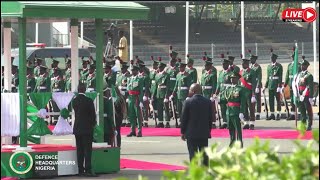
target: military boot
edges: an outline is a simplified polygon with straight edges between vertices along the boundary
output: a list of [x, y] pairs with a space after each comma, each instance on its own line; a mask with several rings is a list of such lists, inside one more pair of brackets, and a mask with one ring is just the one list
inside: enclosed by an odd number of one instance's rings
[[256, 115], [255, 120], [260, 120], [260, 115]]
[[280, 118], [280, 114], [277, 114], [276, 120], [278, 121], [282, 118]]
[[168, 121], [165, 126], [165, 128], [170, 128], [170, 125]]
[[272, 114], [265, 120], [275, 120], [275, 116], [276, 115]]
[[224, 124], [219, 128], [222, 129], [226, 129], [227, 128], [227, 124], [226, 123], [222, 123]]
[[250, 126], [250, 130], [254, 130], [254, 125], [252, 123]]
[[243, 127], [243, 129], [249, 129], [250, 128], [249, 124], [245, 124]]
[[139, 131], [137, 137], [142, 137], [142, 133], [143, 132]]
[[288, 116], [286, 120], [295, 120], [295, 115], [292, 115], [292, 113], [289, 117]]
[[129, 137], [136, 136], [136, 133], [135, 132], [132, 132], [126, 136]]
[[217, 128], [216, 124], [212, 124], [212, 129], [216, 129]]
[[164, 128], [164, 126], [163, 122], [162, 122], [158, 123], [159, 124], [155, 127], [158, 128]]

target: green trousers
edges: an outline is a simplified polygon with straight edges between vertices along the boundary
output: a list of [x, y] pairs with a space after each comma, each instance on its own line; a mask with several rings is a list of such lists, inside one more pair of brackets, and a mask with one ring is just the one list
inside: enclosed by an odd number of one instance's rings
[[138, 131], [141, 132], [142, 132], [142, 114], [141, 109], [139, 105], [138, 95], [129, 95], [128, 98], [128, 119], [130, 123], [131, 127], [131, 132], [135, 132], [136, 131], [136, 127], [138, 124]]
[[245, 106], [245, 114], [244, 112], [245, 119], [246, 121], [250, 120], [251, 121], [255, 121], [255, 103], [251, 103], [252, 91], [248, 89], [245, 89], [245, 95], [247, 98], [246, 97], [246, 102], [244, 106]]
[[221, 98], [219, 103], [221, 110], [221, 114], [223, 121], [223, 123], [227, 123], [227, 114], [226, 116], [227, 108], [227, 101], [225, 99]]
[[277, 111], [280, 112], [281, 110], [280, 94], [281, 93], [277, 93], [276, 90], [277, 89], [269, 89], [269, 104], [270, 112], [275, 112], [274, 105], [274, 98], [276, 98], [277, 104]]
[[312, 126], [313, 118], [313, 113], [312, 106], [309, 101], [309, 97], [307, 95], [302, 103], [300, 100], [298, 104], [299, 111], [301, 114], [303, 124], [304, 122], [305, 124], [308, 119], [308, 126]]
[[255, 93], [256, 101], [256, 111], [257, 113], [261, 113], [261, 88], [259, 88], [259, 93]]
[[292, 88], [290, 86], [290, 93], [291, 107], [291, 112], [294, 113], [295, 113], [295, 107], [294, 100], [294, 96]]
[[179, 116], [179, 122], [181, 122], [181, 118], [182, 110], [185, 100], [186, 99], [177, 99], [177, 109]]
[[228, 126], [230, 138], [230, 142], [229, 146], [231, 147], [234, 143], [237, 140], [241, 142], [241, 147], [243, 147], [242, 134], [242, 130], [240, 120], [238, 116], [229, 116], [229, 115], [227, 116], [228, 120]]
[[159, 122], [163, 122], [164, 118], [164, 111], [165, 113], [165, 119], [168, 123], [170, 121], [169, 112], [169, 103], [171, 102], [165, 103], [164, 104], [164, 99], [162, 98], [158, 99], [157, 98], [157, 102], [156, 109], [157, 107], [158, 118]]

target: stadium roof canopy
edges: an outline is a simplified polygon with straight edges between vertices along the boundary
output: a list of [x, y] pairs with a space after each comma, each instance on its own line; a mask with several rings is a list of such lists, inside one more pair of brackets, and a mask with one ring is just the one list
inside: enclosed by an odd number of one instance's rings
[[18, 17], [26, 17], [28, 22], [33, 22], [31, 21], [40, 22], [42, 21], [47, 22], [67, 21], [71, 18], [79, 19], [77, 20], [82, 21], [92, 21], [96, 18], [105, 19], [125, 19], [129, 20], [142, 19], [147, 19], [149, 10], [149, 8], [134, 2], [121, 2], [99, 1], [1, 1], [1, 16], [3, 20], [13, 22], [17, 21]]

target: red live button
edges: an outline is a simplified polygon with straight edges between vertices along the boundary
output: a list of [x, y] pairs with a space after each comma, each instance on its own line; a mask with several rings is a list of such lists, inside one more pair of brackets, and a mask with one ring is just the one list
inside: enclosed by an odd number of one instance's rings
[[306, 8], [303, 13], [303, 20], [306, 22], [314, 22], [312, 21], [316, 20], [317, 14], [315, 10], [316, 9], [310, 8]]

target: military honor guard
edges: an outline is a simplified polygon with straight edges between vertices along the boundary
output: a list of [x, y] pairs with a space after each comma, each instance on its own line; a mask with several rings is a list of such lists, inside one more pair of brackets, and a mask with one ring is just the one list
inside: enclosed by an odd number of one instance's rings
[[105, 69], [104, 75], [104, 79], [105, 87], [108, 88], [112, 88], [110, 87], [115, 86], [116, 83], [117, 73], [112, 71], [112, 65], [109, 63], [105, 63], [104, 66], [104, 71]]
[[19, 81], [18, 70], [18, 66], [14, 65], [12, 65], [12, 75], [11, 88], [11, 92], [18, 92]]
[[68, 59], [66, 63], [66, 69], [64, 78], [65, 80], [65, 92], [70, 92], [71, 90], [71, 59]]
[[[159, 64], [159, 73], [156, 74], [155, 81], [156, 90], [155, 91], [155, 98], [157, 99], [157, 103], [156, 107], [157, 109], [159, 122], [157, 126], [155, 127], [160, 128], [166, 127], [164, 128], [170, 128], [170, 124], [169, 107], [169, 87], [170, 79], [169, 75], [165, 70], [166, 64], [160, 61]], [[163, 124], [164, 118], [166, 122], [166, 125]], [[165, 115], [165, 119], [164, 117]]]
[[86, 83], [87, 77], [89, 74], [89, 69], [88, 67], [89, 61], [85, 59], [82, 57], [82, 69], [80, 71], [80, 82], [85, 83]]
[[189, 54], [188, 56], [187, 54], [187, 69], [186, 71], [190, 74], [192, 83], [197, 83], [198, 76], [197, 71], [193, 66], [194, 64], [194, 59], [190, 58]]
[[65, 88], [65, 82], [62, 76], [60, 71], [61, 71], [60, 69], [56, 68], [55, 68], [52, 75], [51, 80], [51, 92], [64, 92]]
[[235, 57], [233, 56], [228, 55], [229, 54], [227, 51], [228, 58], [230, 64], [229, 65], [230, 70], [236, 73], [239, 73], [240, 72], [240, 68], [236, 65], [234, 63]]
[[298, 107], [300, 114], [301, 112], [302, 122], [307, 125], [307, 131], [308, 131], [312, 130], [313, 116], [313, 112], [312, 107], [314, 88], [313, 75], [307, 70], [309, 65], [310, 65], [308, 61], [304, 59], [301, 63], [301, 71], [298, 75], [297, 79], [298, 91], [299, 93], [297, 94], [298, 98]]
[[[246, 99], [246, 103], [240, 105], [245, 107], [245, 113], [244, 111], [245, 121], [246, 119], [243, 129], [247, 129], [254, 130], [255, 114], [255, 106], [256, 100], [255, 96], [256, 80], [256, 76], [255, 71], [250, 68], [250, 60], [248, 59], [242, 59], [242, 67], [243, 67], [240, 71], [239, 76], [240, 74], [240, 78], [239, 80], [245, 94]], [[250, 121], [250, 126], [248, 122], [248, 121]]]
[[95, 92], [96, 90], [96, 81], [95, 70], [95, 66], [93, 65], [91, 65], [89, 69], [89, 73], [86, 80], [86, 84], [87, 90], [85, 91], [90, 92]]
[[148, 123], [149, 111], [150, 111], [149, 106], [149, 98], [147, 97], [150, 97], [150, 71], [148, 75], [148, 73], [149, 69], [146, 68], [144, 62], [140, 60], [141, 61], [138, 61], [139, 70], [139, 74], [138, 77], [141, 78], [143, 85], [143, 103], [144, 107], [142, 108], [143, 112], [143, 117], [144, 121], [143, 126], [148, 127]]
[[[139, 66], [135, 65], [133, 65], [131, 70], [132, 72], [132, 76], [128, 78], [127, 86], [128, 94], [128, 118], [130, 122], [131, 126], [131, 132], [126, 136], [129, 137], [133, 136], [142, 137], [142, 118], [143, 98], [143, 83], [142, 79], [138, 77], [139, 70]], [[138, 134], [136, 134], [136, 127], [138, 124]]]
[[[157, 89], [155, 81], [156, 74], [157, 74], [159, 70], [158, 66], [161, 61], [161, 57], [158, 57], [158, 62], [156, 59], [155, 61], [152, 55], [151, 57], [152, 62], [153, 60], [152, 69], [151, 68], [149, 78], [150, 80], [150, 102], [152, 106], [154, 114], [156, 116], [157, 112], [157, 108], [156, 107], [157, 103], [156, 94], [156, 89]], [[156, 117], [153, 117], [154, 119], [158, 117]], [[151, 111], [150, 109], [150, 113], [151, 115]]]
[[[219, 103], [221, 110], [221, 115], [223, 120], [223, 124], [221, 125], [220, 129], [225, 129], [228, 127], [227, 124], [227, 117], [226, 113], [227, 109], [227, 101], [224, 96], [221, 96], [221, 92], [222, 93], [231, 85], [231, 81], [230, 76], [232, 73], [233, 72], [229, 69], [229, 65], [230, 63], [228, 59], [223, 59], [222, 64], [223, 71], [222, 69], [219, 73], [219, 75], [217, 81], [217, 88], [214, 96], [214, 100], [218, 102], [220, 102]], [[225, 55], [221, 54], [221, 58], [224, 58], [224, 56]]]
[[42, 65], [43, 61], [43, 59], [39, 58], [35, 58], [35, 64], [36, 62], [34, 70], [34, 76], [37, 77], [40, 75], [40, 66]]
[[246, 99], [244, 87], [242, 87], [238, 82], [240, 77], [241, 76], [237, 73], [232, 72], [230, 75], [231, 81], [231, 86], [229, 86], [223, 93], [222, 91], [223, 100], [224, 98], [227, 102], [227, 112], [226, 110], [228, 121], [228, 126], [230, 137], [230, 142], [229, 146], [232, 146], [236, 140], [241, 142], [241, 147], [243, 147], [242, 135], [241, 122], [242, 121], [244, 120], [245, 106], [242, 105], [246, 103]]
[[62, 74], [62, 73], [61, 69], [59, 67], [58, 69], [59, 62], [59, 61], [55, 59], [52, 57], [51, 56], [52, 61], [53, 61], [51, 65], [51, 68], [49, 72], [49, 77], [52, 78], [54, 73], [57, 69], [61, 70], [59, 72], [60, 73]]
[[39, 76], [36, 76], [36, 83], [35, 90], [33, 91], [38, 92], [50, 92], [51, 88], [50, 90], [51, 84], [51, 80], [47, 71], [47, 67], [45, 65], [41, 65], [40, 68]]
[[262, 79], [262, 69], [260, 65], [256, 62], [258, 58], [258, 56], [252, 55], [250, 57], [251, 64], [250, 69], [254, 71], [256, 75], [256, 80], [255, 97], [257, 102], [256, 103], [255, 118], [256, 120], [260, 120], [261, 106], [261, 97]]
[[[282, 89], [282, 80], [283, 68], [281, 64], [276, 61], [278, 56], [279, 55], [274, 54], [272, 48], [271, 50], [271, 54], [270, 58], [272, 63], [268, 65], [267, 70], [267, 78], [263, 91], [264, 92], [266, 88], [268, 88], [269, 94], [269, 106], [271, 114], [267, 119], [268, 120], [280, 120], [281, 106], [280, 98], [280, 94]], [[274, 98], [276, 98], [277, 104], [277, 109], [278, 113], [276, 118], [275, 116], [274, 101]]]

